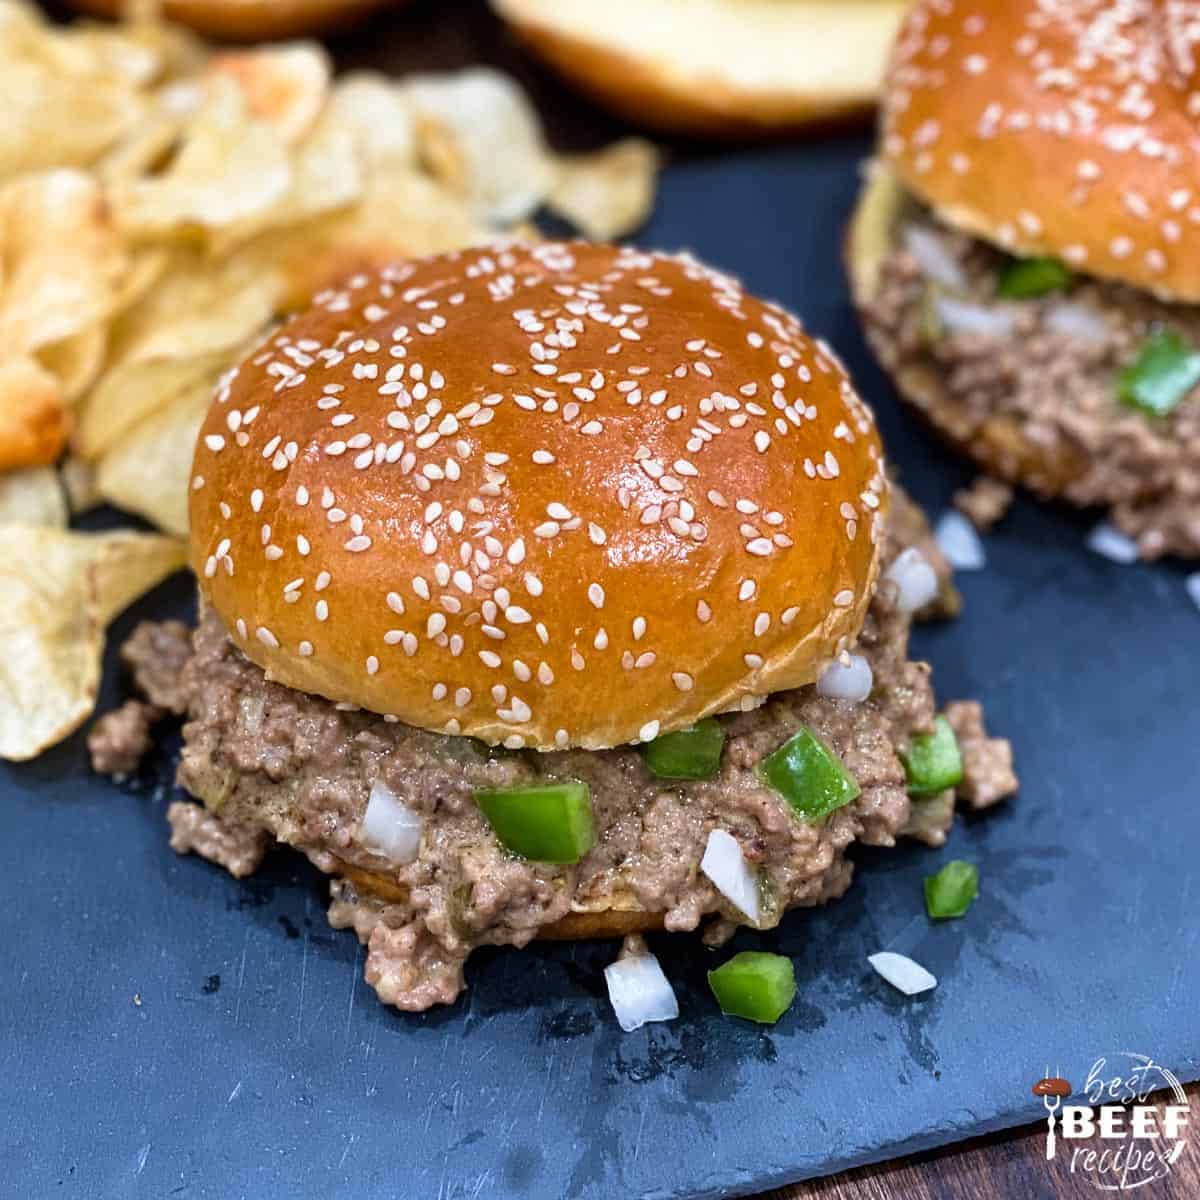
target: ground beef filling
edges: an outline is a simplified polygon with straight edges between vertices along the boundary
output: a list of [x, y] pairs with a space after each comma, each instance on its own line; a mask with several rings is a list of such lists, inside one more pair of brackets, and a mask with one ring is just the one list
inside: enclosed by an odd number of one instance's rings
[[[272, 839], [298, 848], [323, 870], [336, 874], [343, 864], [386, 876], [400, 886], [403, 902], [381, 900], [335, 879], [329, 918], [337, 928], [353, 928], [367, 947], [366, 977], [385, 1002], [413, 1011], [452, 1001], [463, 986], [463, 965], [471, 949], [482, 944], [524, 945], [543, 927], [573, 912], [632, 906], [663, 914], [666, 929], [690, 931], [709, 918], [709, 936], [726, 937], [741, 919], [698, 870], [708, 833], [717, 826], [733, 833], [763, 877], [768, 902], [764, 925], [774, 925], [789, 906], [820, 904], [843, 893], [852, 877], [845, 850], [854, 840], [887, 847], [904, 831], [938, 845], [953, 821], [953, 794], [923, 801], [914, 815], [897, 749], [931, 726], [935, 710], [927, 665], [907, 659], [908, 617], [896, 610], [892, 585], [882, 585], [869, 613], [858, 648], [872, 663], [876, 686], [872, 698], [858, 705], [824, 699], [811, 687], [775, 695], [755, 711], [720, 717], [728, 737], [719, 776], [707, 781], [674, 784], [651, 777], [636, 749], [533, 753], [491, 749], [475, 741], [430, 733], [273, 684], [232, 645], [215, 614], [203, 616], [181, 678], [189, 709], [178, 781], [208, 806], [171, 805], [172, 846], [197, 852], [241, 875], [253, 870]], [[599, 841], [578, 865], [563, 867], [520, 861], [501, 848], [472, 798], [472, 789], [570, 777], [590, 785]], [[812, 728], [839, 754], [862, 788], [860, 797], [817, 825], [796, 818], [783, 798], [761, 784], [753, 769], [803, 724]], [[358, 832], [372, 784], [379, 779], [425, 820], [421, 850], [415, 862], [398, 868], [364, 846]], [[962, 725], [984, 748], [970, 757], [972, 799], [984, 804], [1015, 787], [1007, 743], [986, 739], [975, 711]]]
[[[932, 300], [935, 288], [901, 238], [882, 265], [879, 288], [865, 315], [869, 335], [885, 366], [895, 374], [910, 366], [932, 367], [954, 406], [956, 440], [970, 445], [985, 422], [997, 416], [1013, 419], [1027, 442], [1047, 450], [1070, 466], [1069, 478], [1020, 480], [1045, 491], [1060, 493], [1078, 504], [1110, 506], [1115, 523], [1137, 540], [1144, 556], [1200, 554], [1200, 389], [1195, 390], [1166, 417], [1154, 417], [1120, 403], [1116, 394], [1116, 374], [1135, 359], [1143, 340], [1158, 328], [1172, 329], [1200, 347], [1200, 308], [1164, 303], [1125, 285], [1082, 278], [1067, 291], [1020, 303], [995, 299], [997, 277], [1009, 260], [988, 245], [947, 229], [924, 212], [911, 223], [933, 237], [965, 276], [966, 286], [954, 290], [954, 298], [1011, 316], [1011, 332], [991, 335], [939, 328]], [[1064, 301], [1100, 318], [1094, 337], [1062, 332]]]

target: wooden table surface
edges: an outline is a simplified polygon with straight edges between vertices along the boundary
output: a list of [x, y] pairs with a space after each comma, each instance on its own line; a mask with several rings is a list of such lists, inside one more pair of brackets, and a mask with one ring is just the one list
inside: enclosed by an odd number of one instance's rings
[[[975, 1139], [941, 1151], [905, 1158], [777, 1190], [755, 1200], [999, 1200], [1095, 1200], [1101, 1193], [1091, 1178], [1070, 1172], [1070, 1155], [1061, 1151], [1051, 1163], [1045, 1158], [1045, 1124], [1040, 1123], [1019, 1130]], [[1200, 1196], [1200, 1129], [1192, 1128], [1188, 1145], [1168, 1177], [1136, 1190], [1147, 1200], [1198, 1200]], [[1200, 1123], [1200, 1083], [1186, 1089], [1195, 1119]], [[1087, 1144], [1101, 1148], [1099, 1140]]]

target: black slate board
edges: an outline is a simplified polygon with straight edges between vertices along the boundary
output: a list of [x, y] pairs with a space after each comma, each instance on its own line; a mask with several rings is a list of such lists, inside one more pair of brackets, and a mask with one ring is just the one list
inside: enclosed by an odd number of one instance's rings
[[[160, 762], [132, 793], [88, 776], [80, 737], [31, 765], [0, 769], [0, 887], [7, 926], [0, 966], [0, 1192], [28, 1197], [400, 1197], [694, 1197], [739, 1194], [1032, 1120], [1041, 1113], [1028, 1088], [1050, 1066], [1079, 1082], [1096, 1056], [1127, 1050], [1152, 1055], [1187, 1080], [1200, 1076], [1197, 928], [1200, 752], [1196, 696], [1200, 620], [1175, 566], [1115, 567], [1083, 549], [1089, 517], [1023, 502], [989, 543], [990, 569], [960, 578], [967, 606], [961, 621], [917, 633], [942, 696], [983, 698], [993, 729], [1013, 737], [1025, 786], [1017, 802], [960, 825], [943, 852], [914, 846], [865, 855], [848, 898], [824, 911], [791, 914], [777, 933], [739, 936], [734, 946], [775, 948], [793, 956], [801, 991], [792, 1011], [770, 1031], [718, 1017], [703, 978], [714, 958], [689, 938], [654, 941], [681, 1000], [681, 1019], [623, 1036], [611, 1018], [600, 977], [613, 945], [535, 946], [523, 953], [485, 950], [471, 960], [468, 993], [455, 1007], [414, 1017], [382, 1008], [363, 982], [355, 938], [326, 928], [322, 880], [295, 856], [280, 854], [248, 883], [167, 850], [163, 817], [170, 767]], [[902, 411], [863, 348], [845, 293], [838, 253], [866, 142], [847, 140], [697, 159], [668, 171], [657, 215], [640, 240], [670, 248], [686, 246], [795, 308], [842, 352], [878, 412], [891, 452], [916, 496], [937, 511], [970, 472], [944, 457]], [[983, 895], [965, 920], [931, 928], [922, 913], [921, 878], [953, 856], [980, 864]], [[935, 993], [907, 1001], [871, 973], [865, 956], [884, 947], [911, 953], [941, 977]], [[187, 612], [189, 585], [176, 579], [117, 624], [116, 642], [137, 617]], [[103, 703], [119, 695], [111, 660]]]

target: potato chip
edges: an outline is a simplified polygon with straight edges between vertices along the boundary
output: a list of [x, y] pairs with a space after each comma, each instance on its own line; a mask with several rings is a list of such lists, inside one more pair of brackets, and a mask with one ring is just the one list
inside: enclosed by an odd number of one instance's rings
[[372, 270], [395, 260], [476, 244], [493, 236], [475, 221], [461, 203], [435, 182], [410, 170], [378, 175], [358, 202], [344, 212], [264, 235], [241, 252], [281, 272], [284, 286], [280, 307], [288, 313], [305, 307], [315, 294], [359, 271]]
[[199, 71], [209, 54], [203, 42], [185, 28], [153, 19], [129, 21], [118, 27], [88, 23], [57, 31], [55, 35], [73, 47], [82, 47], [88, 54], [95, 69], [107, 75], [115, 75], [138, 87], [146, 87], [171, 76]]
[[118, 530], [101, 534], [74, 534], [80, 559], [94, 574], [96, 605], [102, 624], [106, 624], [169, 575], [187, 565], [187, 546], [183, 539], [129, 530]]
[[94, 166], [95, 174], [106, 186], [116, 189], [127, 186], [144, 175], [153, 173], [166, 161], [185, 129], [187, 118], [182, 114], [168, 110], [160, 101], [130, 132], [110, 147]]
[[179, 254], [159, 285], [114, 324], [111, 365], [85, 400], [73, 446], [84, 458], [95, 459], [112, 447], [125, 432], [191, 385], [213, 376], [231, 360], [234, 351], [270, 322], [276, 311], [281, 289], [281, 277], [267, 265], [239, 258], [216, 264], [196, 254]]
[[326, 118], [352, 134], [362, 161], [369, 171], [402, 169], [415, 170], [417, 149], [415, 116], [411, 108], [401, 96], [399, 88], [384, 76], [371, 72], [353, 72], [339, 78], [335, 83], [326, 110]]
[[228, 75], [237, 82], [245, 95], [251, 116], [271, 124], [286, 143], [295, 142], [311, 129], [323, 107], [330, 85], [332, 70], [328, 55], [318, 44], [311, 42], [295, 42], [266, 48], [218, 53], [211, 58], [207, 70], [211, 73]]
[[594, 153], [563, 157], [558, 160], [557, 178], [545, 203], [550, 209], [567, 220], [589, 239], [606, 241], [628, 234], [642, 225], [653, 208], [660, 155], [652, 144], [640, 138], [626, 138]]
[[59, 342], [41, 348], [37, 354], [38, 361], [57, 378], [64, 403], [70, 405], [77, 401], [97, 379], [104, 365], [108, 344], [108, 324], [100, 321]]
[[164, 407], [136, 426], [103, 456], [98, 465], [97, 487], [104, 499], [116, 506], [144, 517], [161, 529], [185, 537], [188, 531], [188, 484], [195, 440], [214, 391], [213, 380], [207, 378], [181, 392]]
[[329, 211], [346, 207], [354, 202], [363, 192], [363, 180], [360, 159], [352, 133], [323, 118], [316, 128], [290, 155], [291, 181], [287, 194], [274, 206], [253, 218], [234, 224], [214, 234], [210, 243], [213, 254], [221, 254], [265, 229], [296, 224]]
[[158, 175], [115, 184], [112, 193], [119, 226], [138, 237], [165, 236], [183, 231], [219, 229], [258, 216], [285, 197], [292, 177], [285, 145], [272, 126], [249, 115], [241, 88], [230, 78], [218, 75], [209, 80], [204, 104], [187, 127], [182, 146], [172, 162]]
[[102, 502], [96, 483], [96, 466], [70, 453], [60, 464], [59, 473], [62, 486], [65, 492], [68, 508], [71, 515], [77, 515], [95, 507]]
[[0, 10], [0, 109], [5, 115], [0, 124], [0, 181], [17, 172], [89, 164], [139, 121], [145, 110], [145, 99], [133, 84], [99, 63], [95, 55], [49, 28], [30, 8], [7, 3]]
[[134, 250], [131, 255], [131, 263], [114, 300], [113, 316], [121, 315], [144, 297], [166, 272], [172, 261], [171, 252], [164, 247], [151, 247]]
[[0, 586], [6, 601], [0, 613], [0, 758], [26, 761], [62, 739], [83, 723], [94, 708], [99, 684], [103, 636], [92, 573], [80, 570], [72, 559], [45, 553], [48, 536], [70, 536], [31, 526], [0, 526]]
[[68, 432], [68, 421], [59, 384], [55, 377], [30, 358], [17, 358], [0, 364], [0, 470], [49, 464], [55, 461], [61, 451]]
[[0, 263], [4, 264], [3, 286], [0, 290], [0, 344], [10, 353], [24, 353], [68, 337], [108, 316], [113, 306], [117, 286], [128, 267], [128, 257], [111, 219], [102, 189], [90, 175], [75, 169], [62, 169], [23, 176], [0, 189]]
[[513, 79], [493, 69], [478, 67], [451, 74], [411, 76], [404, 83], [400, 92], [419, 116], [418, 135], [422, 155], [440, 180], [462, 190], [477, 217], [501, 228], [528, 216], [538, 207], [555, 183], [555, 168], [544, 142], [540, 123], [525, 93]]
[[0, 474], [0, 525], [19, 524], [65, 527], [68, 520], [67, 501], [57, 473], [52, 467], [37, 467], [28, 469]]
[[182, 540], [130, 531], [86, 535], [31, 525], [0, 525], [0, 584], [6, 603], [0, 617], [0, 758], [30, 759], [77, 728], [93, 710], [99, 684], [104, 626], [132, 601], [186, 562], [186, 549]]

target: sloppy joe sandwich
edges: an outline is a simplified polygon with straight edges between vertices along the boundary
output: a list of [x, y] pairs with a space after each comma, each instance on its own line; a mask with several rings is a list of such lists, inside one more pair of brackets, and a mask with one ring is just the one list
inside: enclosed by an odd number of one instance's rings
[[830, 900], [850, 883], [852, 842], [888, 845], [906, 831], [939, 844], [953, 820], [955, 792], [982, 807], [1014, 789], [1008, 744], [987, 738], [976, 703], [953, 704], [939, 717], [926, 665], [906, 657], [911, 614], [936, 601], [944, 571], [917, 510], [889, 485], [874, 423], [834, 354], [785, 311], [693, 259], [587, 243], [500, 245], [410, 262], [352, 278], [278, 331], [223, 381], [198, 437], [190, 490], [191, 554], [201, 593], [201, 619], [178, 683], [150, 701], [187, 712], [179, 782], [202, 803], [171, 806], [172, 843], [247, 875], [275, 842], [296, 847], [333, 878], [330, 920], [367, 944], [366, 976], [384, 1001], [411, 1010], [455, 1000], [474, 946], [705, 927], [709, 941], [723, 941], [741, 924], [771, 928], [788, 908]]
[[998, 476], [1077, 504], [1106, 506], [1144, 557], [1200, 554], [1200, 202], [1196, 129], [1200, 5], [1159, 1], [1066, 0], [1052, 5], [1029, 0], [985, 6], [953, 0], [919, 0], [905, 17], [886, 81], [878, 159], [870, 169], [850, 242], [852, 282], [871, 342], [902, 392], [939, 431]]

